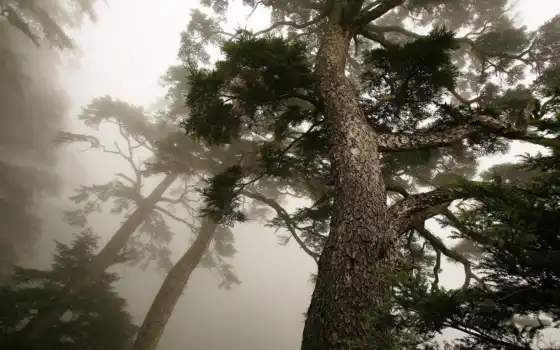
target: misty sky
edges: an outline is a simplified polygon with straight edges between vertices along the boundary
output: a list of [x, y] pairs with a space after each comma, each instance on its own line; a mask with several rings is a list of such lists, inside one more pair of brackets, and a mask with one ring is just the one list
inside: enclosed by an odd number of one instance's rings
[[[236, 226], [235, 231], [238, 253], [234, 260], [235, 269], [243, 283], [230, 291], [217, 290], [217, 281], [207, 273], [197, 272], [193, 277], [180, 303], [174, 313], [160, 346], [161, 350], [198, 349], [261, 350], [256, 344], [266, 344], [269, 350], [298, 349], [303, 322], [302, 312], [306, 311], [312, 287], [308, 280], [314, 268], [312, 260], [293, 244], [287, 247], [279, 246], [273, 231], [257, 223]], [[165, 92], [158, 82], [163, 73], [175, 60], [179, 45], [180, 33], [188, 24], [190, 8], [196, 6], [196, 1], [180, 0], [113, 0], [107, 5], [98, 6], [98, 21], [94, 24], [87, 23], [74, 35], [82, 54], [64, 67], [63, 81], [72, 104], [73, 114], [78, 113], [80, 107], [90, 102], [92, 98], [108, 94], [134, 104], [149, 106]], [[141, 321], [162, 281], [161, 276], [121, 266], [126, 278], [121, 284], [124, 296], [128, 298], [137, 323]], [[560, 1], [546, 0], [522, 0], [517, 7], [520, 20], [532, 29], [547, 19], [560, 12]], [[100, 166], [98, 158], [88, 156], [84, 158], [71, 158], [71, 183], [90, 183], [117, 171], [106, 163]], [[103, 220], [95, 224], [100, 234], [111, 234], [118, 225], [118, 221]], [[450, 284], [459, 283], [462, 277], [457, 268], [447, 268], [442, 277]], [[260, 28], [268, 24], [268, 17], [255, 14], [246, 26]], [[231, 21], [233, 26], [246, 24], [246, 17], [239, 11], [232, 11]], [[175, 254], [182, 254], [188, 246], [175, 242], [173, 248]], [[516, 153], [523, 153], [527, 149], [516, 149]], [[179, 237], [178, 242], [187, 242]]]

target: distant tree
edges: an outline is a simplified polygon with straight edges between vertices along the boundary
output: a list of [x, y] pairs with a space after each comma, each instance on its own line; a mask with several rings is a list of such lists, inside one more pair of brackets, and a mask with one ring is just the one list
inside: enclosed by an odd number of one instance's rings
[[[66, 212], [65, 218], [68, 223], [82, 228], [88, 226], [88, 216], [97, 212], [103, 212], [104, 204], [111, 204], [110, 214], [124, 216], [123, 223], [104, 246], [91, 260], [85, 271], [72, 277], [52, 302], [39, 310], [38, 314], [20, 331], [22, 339], [33, 342], [47, 336], [50, 328], [61, 318], [68, 308], [74, 295], [98, 278], [103, 272], [116, 263], [142, 263], [142, 267], [155, 260], [160, 268], [173, 274], [168, 245], [173, 237], [166, 220], [170, 219], [176, 221], [195, 234], [199, 231], [197, 213], [191, 203], [196, 202], [194, 191], [199, 181], [199, 173], [212, 166], [212, 159], [207, 159], [203, 148], [193, 143], [190, 152], [181, 157], [181, 167], [159, 169], [156, 173], [164, 175], [149, 194], [143, 193], [148, 178], [155, 173], [147, 163], [155, 161], [156, 156], [169, 159], [166, 152], [158, 149], [158, 144], [166, 135], [176, 133], [178, 128], [171, 123], [149, 116], [144, 109], [107, 97], [95, 99], [83, 109], [83, 113], [78, 117], [90, 128], [97, 129], [103, 126], [113, 127], [104, 130], [116, 133], [121, 139], [108, 145], [94, 134], [81, 134], [69, 132], [61, 132], [56, 140], [61, 143], [82, 143], [109, 156], [113, 155], [122, 159], [130, 169], [129, 173], [117, 172], [115, 179], [103, 184], [80, 187], [71, 198], [78, 208]], [[225, 285], [239, 282], [229, 266], [222, 258], [233, 256], [233, 237], [229, 231], [218, 230], [215, 226], [209, 234], [197, 236], [193, 244], [197, 247], [199, 240], [207, 240], [200, 254], [206, 253], [205, 267], [215, 269]], [[197, 257], [191, 265], [195, 268], [202, 257]], [[214, 248], [207, 252], [210, 240], [214, 240]], [[199, 230], [208, 232], [204, 227]]]
[[[304, 330], [302, 349], [389, 349], [396, 345], [391, 303], [396, 292], [392, 285], [393, 274], [409, 265], [406, 260], [414, 251], [405, 249], [407, 236], [432, 248], [436, 264], [443, 253], [465, 265], [466, 285], [472, 283], [472, 262], [448, 248], [426, 228], [425, 221], [437, 216], [455, 220], [453, 201], [484, 197], [485, 192], [471, 190], [494, 185], [490, 182], [471, 182], [471, 189], [458, 184], [475, 175], [478, 157], [507, 152], [510, 139], [542, 144], [544, 136], [532, 128], [530, 120], [551, 118], [551, 101], [557, 99], [557, 90], [543, 97], [536, 86], [521, 83], [530, 67], [540, 80], [553, 77], [557, 67], [560, 39], [557, 34], [560, 21], [558, 15], [533, 32], [513, 24], [506, 1], [492, 2], [472, 0], [458, 4], [452, 1], [367, 1], [333, 0], [327, 1], [244, 2], [251, 6], [263, 5], [271, 9], [273, 25], [255, 34], [244, 30], [229, 34], [220, 29], [229, 1], [204, 1], [218, 14], [214, 18], [197, 10], [183, 38], [182, 55], [190, 70], [186, 97], [189, 114], [182, 124], [188, 135], [210, 145], [228, 146], [241, 140], [259, 140], [259, 149], [236, 168], [235, 193], [240, 194], [257, 180], [273, 179], [286, 185], [284, 192], [300, 189], [314, 203], [290, 215], [294, 225], [321, 256], [316, 283]], [[223, 56], [216, 62], [209, 62], [206, 49], [221, 45]], [[406, 21], [423, 28], [425, 33], [412, 31]]]
[[[85, 0], [67, 1], [1, 0], [0, 5], [0, 113], [0, 223], [3, 229], [0, 235], [0, 279], [11, 271], [11, 266], [29, 252], [41, 231], [41, 223], [36, 210], [42, 194], [55, 194], [58, 189], [57, 176], [52, 172], [56, 162], [56, 152], [51, 140], [62, 125], [68, 105], [65, 94], [58, 83], [56, 71], [60, 50], [72, 49], [74, 45], [66, 30], [78, 26], [86, 13], [93, 16], [93, 1]], [[57, 49], [52, 50], [49, 45]]]
[[[84, 288], [72, 297], [71, 304], [64, 317], [52, 326], [47, 337], [33, 347], [37, 349], [84, 350], [90, 349], [100, 350], [129, 349], [137, 329], [131, 322], [131, 317], [127, 310], [127, 304], [115, 291], [113, 285], [119, 278], [117, 275], [105, 272], [92, 284]], [[9, 284], [0, 287], [1, 310], [0, 315], [0, 327], [3, 342], [19, 330], [40, 308], [48, 304], [64, 287], [67, 281], [75, 275], [85, 271], [95, 252], [98, 238], [91, 231], [87, 230], [77, 236], [71, 244], [56, 243], [53, 263], [50, 270], [43, 270], [15, 267]], [[5, 348], [14, 348], [8, 344]]]
[[[150, 308], [139, 331], [133, 347], [134, 350], [155, 350], [167, 323], [196, 266], [207, 267], [217, 266], [223, 278], [220, 286], [228, 288], [239, 280], [231, 272], [229, 264], [224, 264], [222, 257], [231, 256], [235, 251], [232, 244], [234, 236], [229, 227], [237, 221], [243, 221], [249, 217], [235, 208], [239, 200], [232, 189], [238, 179], [236, 170], [245, 157], [251, 156], [255, 148], [255, 140], [244, 140], [234, 144], [227, 148], [209, 147], [206, 151], [205, 166], [201, 167], [198, 175], [201, 180], [198, 184], [197, 197], [213, 202], [213, 206], [198, 206], [203, 215], [197, 237], [189, 248], [173, 266], [167, 275]], [[155, 160], [151, 165], [151, 172], [156, 173], [174, 168], [177, 172], [183, 172], [193, 149], [192, 143], [200, 144], [185, 136], [182, 130], [177, 130], [160, 142]], [[166, 119], [172, 122], [184, 119], [188, 112], [184, 107], [183, 96], [188, 89], [184, 77], [187, 73], [185, 65], [171, 68], [164, 79], [168, 88], [168, 103]], [[274, 193], [280, 185], [274, 182], [254, 181], [252, 187]], [[255, 216], [259, 216], [259, 205], [246, 205], [245, 209]], [[213, 240], [213, 249], [217, 254], [207, 254], [208, 247]]]

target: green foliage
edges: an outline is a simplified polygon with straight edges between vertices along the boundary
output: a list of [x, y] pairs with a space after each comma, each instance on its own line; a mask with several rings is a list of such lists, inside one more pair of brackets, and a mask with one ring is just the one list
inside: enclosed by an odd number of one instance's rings
[[[521, 191], [495, 191], [492, 195], [482, 199], [474, 208], [463, 214], [462, 218], [469, 229], [484, 238], [479, 260], [476, 264], [476, 270], [483, 275], [484, 285], [479, 284], [466, 289], [429, 291], [427, 284], [418, 283], [404, 296], [397, 301], [406, 310], [412, 310], [431, 333], [448, 327], [463, 331], [469, 334], [457, 340], [452, 349], [514, 349], [529, 348], [545, 328], [554, 327], [559, 320], [558, 306], [559, 300], [560, 272], [557, 265], [560, 249], [560, 205], [560, 197], [558, 176], [536, 187]], [[520, 318], [540, 317], [543, 323], [535, 321], [532, 325], [517, 325], [513, 320]], [[478, 236], [470, 236], [471, 240], [477, 241]]]
[[[207, 145], [232, 150], [241, 165], [233, 171], [228, 161], [222, 183], [214, 180], [203, 194], [209, 207], [223, 208], [224, 198], [230, 201], [241, 188], [249, 187], [256, 190], [271, 184], [280, 188], [277, 193], [302, 196], [312, 202], [290, 214], [291, 223], [279, 216], [270, 222], [271, 227], [296, 228], [304, 244], [316, 252], [321, 252], [328, 233], [332, 202], [332, 181], [324, 116], [327, 112], [316, 93], [316, 78], [313, 73], [313, 60], [322, 32], [322, 4], [300, 1], [266, 2], [274, 22], [303, 23], [314, 18], [318, 20], [309, 25], [293, 25], [286, 30], [269, 30], [277, 36], [259, 37], [243, 31], [229, 37], [217, 28], [230, 2], [207, 0], [203, 4], [213, 8], [218, 16], [193, 17], [194, 22], [183, 36], [182, 63], [187, 67], [188, 81], [182, 85], [176, 78], [174, 88], [181, 86], [186, 94], [186, 108], [193, 114], [185, 115], [181, 125], [189, 136]], [[554, 48], [557, 40], [555, 33], [557, 18], [533, 32], [515, 25], [507, 12], [508, 1], [422, 1], [410, 1], [371, 23], [352, 40], [357, 49], [348, 56], [348, 73], [368, 122], [379, 133], [399, 132], [406, 134], [430, 135], [472, 121], [474, 115], [483, 114], [510, 124], [537, 99], [540, 104], [539, 121], [527, 122], [528, 115], [521, 115], [535, 139], [545, 134], [541, 126], [549, 124], [556, 114], [554, 51], [547, 51], [541, 41]], [[486, 290], [479, 285], [460, 291], [446, 291], [438, 288], [437, 277], [442, 254], [453, 254], [422, 235], [420, 226], [403, 235], [400, 247], [404, 255], [418, 262], [399, 283], [393, 307], [397, 316], [392, 324], [406, 344], [417, 346], [447, 326], [441, 305], [446, 305], [461, 320], [470, 324], [488, 323], [490, 334], [499, 340], [499, 331], [511, 342], [512, 329], [499, 330], [497, 325], [514, 314], [511, 308], [477, 303], [485, 298]], [[389, 191], [414, 193], [419, 186], [430, 187], [461, 183], [460, 179], [474, 177], [479, 156], [506, 153], [510, 143], [486, 129], [446, 146], [409, 152], [382, 153], [383, 175]], [[210, 69], [199, 69], [194, 51], [195, 32], [200, 34], [198, 51], [219, 44], [225, 56]], [[541, 177], [541, 170], [521, 176], [522, 170], [504, 167], [484, 176], [489, 180], [497, 180], [499, 173], [508, 173], [507, 185], [525, 178]], [[504, 195], [503, 186], [496, 181], [492, 186], [463, 187], [462, 191], [481, 198]], [[411, 24], [435, 28], [427, 36], [412, 32], [403, 24], [405, 20]], [[531, 66], [539, 75], [535, 83], [527, 86], [519, 84]], [[461, 220], [483, 220], [482, 214], [472, 210], [463, 210]], [[535, 187], [529, 193], [515, 192], [512, 196], [546, 196]], [[553, 148], [554, 140], [531, 140]], [[433, 267], [436, 282], [427, 278], [428, 266]], [[469, 242], [486, 237], [473, 226], [478, 235], [469, 238]], [[253, 146], [240, 149], [233, 147], [238, 141]], [[366, 0], [363, 5], [371, 10], [378, 3]], [[471, 317], [466, 313], [470, 306], [477, 312]], [[257, 6], [258, 1], [244, 1], [246, 5]], [[425, 348], [435, 348], [434, 344], [424, 344]], [[198, 62], [208, 64], [205, 56]], [[484, 271], [482, 261], [476, 267]], [[515, 340], [522, 343], [524, 334]], [[498, 318], [491, 319], [494, 310]]]
[[253, 38], [249, 36], [240, 36], [239, 38], [224, 45], [222, 49], [226, 58], [222, 61], [218, 62], [213, 70], [198, 70], [189, 77], [190, 88], [186, 98], [189, 109], [189, 118], [183, 121], [182, 125], [190, 136], [204, 140], [209, 143], [221, 145], [239, 137], [246, 127], [250, 130], [254, 127], [262, 128], [261, 123], [269, 124], [275, 122], [267, 116], [282, 107], [287, 108], [282, 100], [312, 87], [313, 80], [310, 65], [305, 55], [305, 47], [299, 43], [288, 43], [279, 38]]
[[[465, 190], [472, 192], [479, 191], [477, 202], [460, 211], [460, 220], [463, 226], [458, 236], [476, 244], [478, 248], [475, 255], [474, 271], [482, 276], [480, 282], [470, 287], [457, 290], [433, 289], [424, 278], [411, 278], [399, 281], [399, 286], [406, 292], [398, 295], [396, 303], [401, 309], [401, 317], [414, 322], [416, 327], [424, 327], [421, 333], [434, 333], [449, 328], [461, 331], [467, 335], [448, 343], [446, 349], [464, 350], [469, 349], [489, 350], [493, 349], [528, 349], [532, 348], [557, 349], [558, 345], [549, 345], [542, 339], [543, 331], [558, 327], [560, 319], [559, 304], [560, 271], [557, 262], [560, 256], [560, 182], [557, 146], [550, 155], [539, 155], [525, 158], [523, 162], [512, 165], [507, 164], [496, 166], [484, 175], [490, 182], [499, 175], [501, 180], [493, 186], [481, 188], [470, 187]], [[549, 122], [547, 130], [558, 137], [557, 126]], [[510, 184], [519, 184], [522, 180], [526, 183], [522, 188], [512, 189]]]
[[[73, 299], [67, 314], [49, 330], [48, 336], [44, 338], [37, 349], [58, 349], [62, 350], [85, 349], [129, 349], [137, 328], [132, 323], [130, 314], [126, 310], [127, 304], [115, 291], [113, 285], [119, 278], [116, 274], [104, 272], [95, 283], [82, 289]], [[71, 245], [57, 242], [50, 271], [16, 267], [11, 277], [10, 283], [0, 288], [1, 309], [0, 326], [2, 337], [8, 337], [16, 333], [35, 312], [49, 303], [62, 289], [72, 275], [83, 273], [96, 250], [98, 237], [87, 230], [76, 236]]]
[[240, 204], [239, 187], [239, 183], [243, 175], [243, 171], [240, 166], [231, 166], [222, 172], [214, 176], [208, 180], [208, 185], [200, 190], [201, 193], [204, 197], [207, 206], [200, 211], [204, 215], [208, 215], [218, 222], [224, 225], [231, 225], [237, 221], [245, 221], [246, 217], [238, 208]]
[[380, 123], [381, 118], [389, 120], [382, 120], [388, 127], [399, 130], [404, 128], [413, 129], [430, 115], [429, 107], [441, 102], [448, 89], [454, 89], [455, 81], [458, 73], [452, 63], [451, 56], [452, 51], [458, 47], [454, 40], [454, 35], [444, 29], [435, 29], [427, 37], [419, 39], [401, 46], [375, 49], [367, 53], [364, 61], [366, 69], [362, 79], [367, 93], [373, 98], [382, 99], [386, 94], [392, 97], [387, 103], [383, 103], [374, 112], [378, 119], [375, 123]]

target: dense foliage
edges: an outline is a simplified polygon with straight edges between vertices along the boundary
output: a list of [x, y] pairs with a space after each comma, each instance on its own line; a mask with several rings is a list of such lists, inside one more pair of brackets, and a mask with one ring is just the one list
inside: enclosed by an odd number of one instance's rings
[[[421, 332], [433, 334], [449, 327], [462, 332], [462, 336], [446, 345], [446, 349], [464, 350], [469, 349], [559, 349], [558, 344], [550, 339], [559, 325], [560, 285], [560, 272], [557, 267], [560, 256], [560, 177], [558, 172], [560, 164], [556, 147], [551, 154], [534, 157], [514, 166], [487, 195], [461, 211], [460, 216], [462, 228], [457, 234], [460, 238], [467, 238], [478, 246], [472, 272], [481, 275], [475, 285], [456, 290], [440, 288], [431, 289], [425, 279], [403, 279], [406, 292], [397, 296], [396, 302], [409, 318], [408, 322], [418, 328]], [[516, 179], [516, 172], [521, 171], [537, 171], [528, 186], [523, 188], [511, 188]], [[550, 132], [557, 131], [560, 123], [546, 123]]]
[[[71, 305], [64, 317], [51, 328], [49, 333], [35, 349], [58, 349], [63, 350], [84, 349], [109, 350], [129, 348], [136, 332], [136, 328], [131, 322], [131, 317], [127, 310], [126, 301], [115, 292], [113, 285], [119, 278], [116, 274], [106, 272], [95, 283], [85, 288], [73, 298]], [[76, 274], [82, 273], [96, 250], [98, 238], [88, 230], [76, 236], [71, 244], [56, 243], [52, 267], [48, 270], [42, 270], [19, 267], [15, 268], [9, 283], [0, 289], [0, 299], [2, 300], [0, 326], [4, 340], [15, 332], [42, 307], [51, 302], [64, 286], [67, 280]]]
[[[315, 312], [304, 333], [304, 349], [350, 347], [336, 334], [360, 334], [362, 348], [399, 348], [403, 332], [380, 331], [379, 319], [389, 329], [405, 329], [390, 314], [399, 306], [387, 307], [387, 280], [392, 280], [394, 259], [422, 257], [419, 267], [404, 263], [402, 270], [423, 280], [425, 290], [439, 293], [438, 278], [431, 282], [426, 275], [426, 263], [435, 264], [434, 271], [440, 270], [442, 254], [465, 265], [465, 289], [470, 292], [475, 268], [482, 269], [489, 261], [469, 261], [467, 256], [449, 248], [426, 228], [425, 221], [435, 217], [447, 224], [454, 223], [471, 243], [485, 236], [467, 236], [469, 224], [451, 203], [456, 200], [477, 199], [482, 205], [509, 188], [498, 188], [500, 176], [472, 183], [480, 157], [507, 153], [512, 138], [551, 148], [553, 135], [535, 127], [537, 122], [552, 123], [557, 112], [559, 98], [557, 81], [559, 56], [547, 47], [558, 47], [558, 15], [533, 32], [515, 25], [505, 9], [506, 2], [489, 4], [478, 0], [463, 4], [406, 1], [350, 2], [334, 0], [324, 3], [288, 1], [286, 6], [273, 2], [263, 4], [272, 9], [273, 25], [264, 31], [227, 33], [218, 30], [221, 19], [193, 12], [193, 24], [183, 38], [182, 57], [189, 73], [186, 102], [191, 114], [181, 123], [189, 136], [209, 145], [228, 146], [241, 141], [254, 143], [254, 148], [229, 171], [230, 191], [207, 191], [207, 204], [221, 210], [238, 195], [259, 190], [263, 181], [275, 181], [282, 194], [303, 196], [313, 203], [292, 213], [281, 212], [272, 223], [302, 235], [305, 246], [322, 255], [319, 261], [319, 281], [322, 269], [334, 279], [318, 282], [310, 310]], [[374, 238], [369, 253], [354, 240], [368, 241], [348, 220], [370, 204], [354, 202], [365, 191], [371, 191], [360, 200], [375, 202], [385, 200], [386, 193], [393, 204], [381, 212], [363, 214], [371, 228], [387, 220], [392, 223]], [[351, 85], [329, 70], [343, 60], [331, 36], [347, 30], [357, 48], [346, 61], [346, 73]], [[380, 166], [384, 188], [375, 188], [372, 181], [350, 197], [348, 192]], [[373, 312], [377, 321], [363, 318], [367, 286], [379, 288]], [[218, 43], [223, 54], [209, 69], [202, 50]], [[413, 32], [401, 23], [406, 19], [431, 29], [427, 35]], [[217, 15], [225, 13], [228, 1], [209, 1]], [[347, 227], [334, 238], [330, 224]], [[381, 165], [361, 158], [364, 153], [381, 159]], [[342, 287], [344, 274], [355, 274], [356, 279]], [[432, 330], [414, 332], [423, 342]], [[365, 328], [373, 331], [372, 340], [366, 342]], [[393, 291], [393, 296], [406, 292], [402, 285]], [[528, 185], [508, 183], [523, 192]], [[527, 72], [537, 76], [533, 83], [526, 80]], [[240, 217], [243, 207], [229, 209]], [[374, 253], [380, 258], [366, 264]], [[358, 266], [374, 273], [368, 277]], [[387, 264], [377, 269], [366, 265]], [[367, 139], [376, 146], [360, 143]], [[484, 241], [488, 250], [491, 244], [502, 244]], [[341, 305], [354, 305], [341, 311]], [[290, 28], [286, 34], [280, 27]], [[408, 326], [408, 333], [417, 326]], [[259, 3], [245, 3], [257, 7]]]

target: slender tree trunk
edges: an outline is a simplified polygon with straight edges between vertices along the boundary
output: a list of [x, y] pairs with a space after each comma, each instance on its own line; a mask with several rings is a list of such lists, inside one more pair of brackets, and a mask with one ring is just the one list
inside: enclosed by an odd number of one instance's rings
[[386, 313], [391, 294], [390, 283], [384, 276], [395, 267], [392, 250], [394, 238], [389, 236], [385, 187], [381, 174], [380, 157], [377, 147], [377, 135], [367, 123], [350, 82], [345, 75], [345, 62], [352, 33], [350, 28], [341, 24], [340, 14], [331, 15], [324, 31], [321, 46], [317, 58], [316, 72], [319, 80], [318, 89], [326, 109], [326, 116], [330, 153], [336, 190], [330, 232], [318, 265], [318, 277], [306, 318], [301, 350], [359, 349], [389, 349], [382, 344], [388, 335], [388, 330], [378, 323]]
[[92, 260], [89, 265], [87, 273], [73, 277], [60, 294], [51, 303], [48, 307], [40, 311], [18, 334], [18, 340], [31, 344], [36, 343], [49, 329], [54, 324], [59, 321], [62, 316], [68, 309], [75, 294], [88, 284], [95, 280], [101, 274], [116, 262], [119, 253], [126, 245], [129, 239], [152, 211], [165, 192], [179, 176], [175, 174], [171, 174], [166, 176], [127, 219], [103, 248]]
[[172, 312], [176, 305], [192, 273], [201, 260], [211, 241], [215, 233], [218, 226], [211, 218], [205, 218], [196, 239], [187, 251], [168, 273], [145, 318], [137, 337], [132, 350], [155, 350], [157, 346]]

